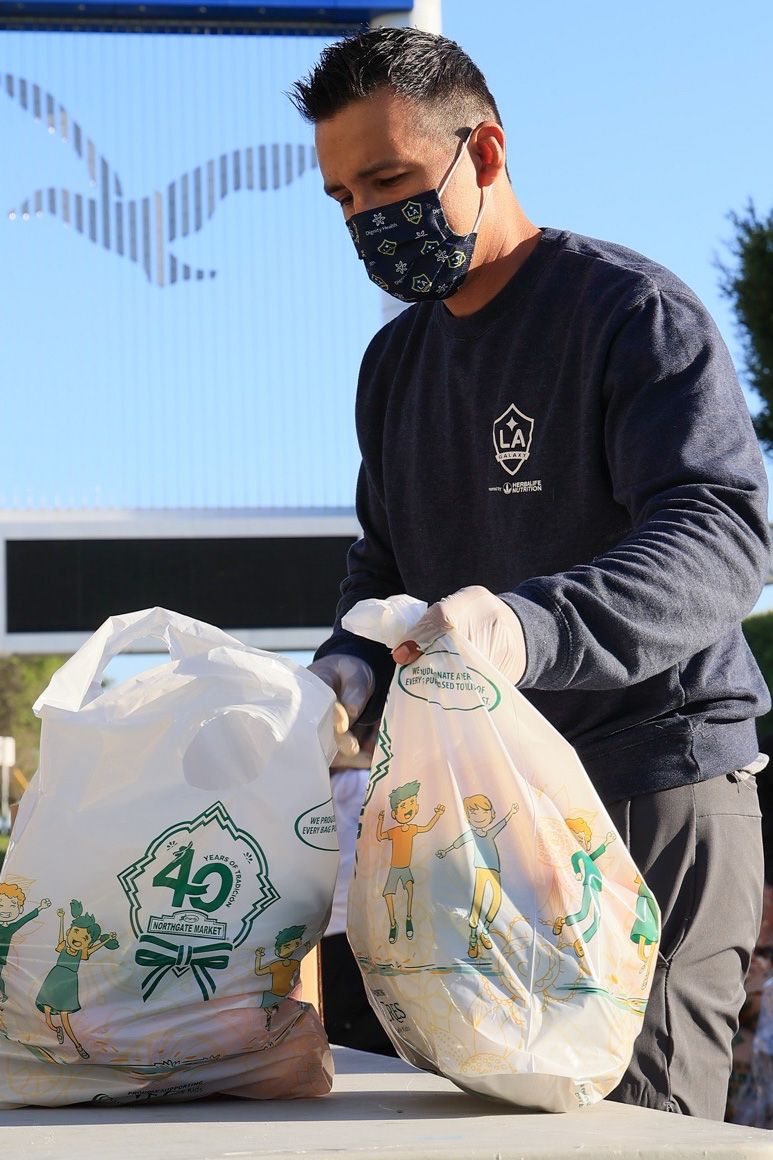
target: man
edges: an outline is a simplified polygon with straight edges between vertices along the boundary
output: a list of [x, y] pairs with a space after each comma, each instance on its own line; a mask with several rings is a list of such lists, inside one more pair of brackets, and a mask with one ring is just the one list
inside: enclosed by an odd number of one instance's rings
[[[363, 535], [351, 550], [333, 635], [318, 651], [313, 670], [337, 691], [341, 750], [357, 750], [347, 724], [377, 715], [393, 665], [409, 663], [449, 624], [468, 636], [575, 747], [663, 912], [663, 939], [644, 1027], [615, 1099], [663, 1109], [721, 1119], [745, 974], [759, 923], [762, 874], [754, 717], [767, 709], [769, 696], [741, 635], [740, 621], [754, 605], [769, 565], [765, 474], [728, 352], [701, 303], [672, 273], [623, 247], [533, 225], [509, 185], [501, 119], [481, 72], [454, 43], [412, 29], [383, 29], [328, 46], [309, 78], [295, 86], [295, 104], [313, 124], [325, 191], [337, 201], [369, 277], [398, 297], [417, 302], [374, 337], [363, 360], [356, 414], [362, 461], [356, 504]], [[414, 636], [392, 652], [343, 632], [340, 617], [360, 599], [401, 592], [422, 598], [432, 606]]]

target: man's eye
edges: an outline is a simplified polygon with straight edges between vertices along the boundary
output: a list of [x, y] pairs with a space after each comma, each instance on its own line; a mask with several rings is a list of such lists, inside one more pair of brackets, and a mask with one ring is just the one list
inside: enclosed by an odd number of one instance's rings
[[403, 172], [389, 177], [380, 179], [379, 184], [383, 187], [389, 187], [396, 184], [406, 176]]

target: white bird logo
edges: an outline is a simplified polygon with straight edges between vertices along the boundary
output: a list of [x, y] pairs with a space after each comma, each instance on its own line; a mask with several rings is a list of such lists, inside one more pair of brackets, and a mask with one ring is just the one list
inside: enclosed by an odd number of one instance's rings
[[37, 190], [8, 214], [9, 219], [26, 222], [46, 214], [59, 218], [64, 226], [73, 228], [93, 243], [141, 265], [149, 282], [161, 287], [183, 281], [216, 277], [216, 271], [192, 267], [178, 260], [168, 245], [201, 230], [214, 214], [218, 204], [230, 194], [246, 190], [276, 190], [317, 166], [316, 151], [309, 145], [278, 144], [251, 146], [225, 153], [192, 169], [168, 184], [165, 191], [154, 190], [150, 195], [126, 200], [121, 179], [61, 103], [34, 83], [7, 73], [0, 75], [0, 88], [52, 134], [71, 146], [86, 168], [93, 195], [55, 187]]

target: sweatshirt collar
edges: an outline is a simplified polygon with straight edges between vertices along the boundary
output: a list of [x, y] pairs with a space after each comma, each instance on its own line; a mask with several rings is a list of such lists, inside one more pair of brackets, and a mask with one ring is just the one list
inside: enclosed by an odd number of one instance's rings
[[450, 337], [469, 340], [479, 336], [501, 317], [512, 313], [525, 296], [529, 294], [553, 260], [566, 233], [546, 226], [541, 231], [539, 241], [523, 264], [494, 298], [479, 310], [469, 315], [456, 318], [441, 301], [432, 305], [432, 320]]

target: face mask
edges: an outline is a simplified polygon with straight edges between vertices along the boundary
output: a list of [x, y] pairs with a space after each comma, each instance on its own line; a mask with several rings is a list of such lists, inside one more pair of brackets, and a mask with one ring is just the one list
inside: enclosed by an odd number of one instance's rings
[[346, 223], [360, 258], [364, 261], [369, 278], [390, 295], [406, 302], [447, 299], [458, 290], [468, 271], [489, 189], [482, 190], [480, 207], [472, 232], [458, 236], [448, 226], [440, 199], [466, 150], [463, 146], [440, 187], [401, 201], [353, 215]]

